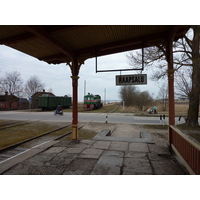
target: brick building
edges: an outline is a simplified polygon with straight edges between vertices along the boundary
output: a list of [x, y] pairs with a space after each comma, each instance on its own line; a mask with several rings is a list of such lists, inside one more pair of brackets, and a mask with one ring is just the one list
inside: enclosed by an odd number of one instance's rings
[[38, 108], [38, 97], [41, 96], [46, 95], [51, 96], [55, 96], [53, 93], [49, 92], [45, 92], [45, 90], [41, 91], [43, 92], [37, 92], [33, 95], [32, 95], [31, 99], [32, 97], [32, 103], [31, 108], [34, 109]]
[[23, 109], [27, 109], [28, 107], [28, 100], [24, 98], [19, 98], [12, 94], [10, 95], [9, 96], [7, 91], [6, 90], [5, 95], [0, 95], [0, 110], [12, 110]]

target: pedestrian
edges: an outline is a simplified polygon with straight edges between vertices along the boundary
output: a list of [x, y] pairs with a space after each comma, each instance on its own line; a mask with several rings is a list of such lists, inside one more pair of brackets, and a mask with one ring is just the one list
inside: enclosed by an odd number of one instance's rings
[[147, 111], [148, 114], [152, 114], [152, 108], [149, 108]]
[[155, 105], [153, 108], [154, 114], [158, 114], [157, 111], [157, 107]]

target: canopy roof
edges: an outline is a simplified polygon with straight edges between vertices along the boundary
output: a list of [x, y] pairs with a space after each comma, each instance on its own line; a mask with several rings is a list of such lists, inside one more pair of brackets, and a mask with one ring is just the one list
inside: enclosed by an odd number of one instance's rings
[[175, 35], [174, 39], [176, 40], [183, 36], [191, 26], [183, 25], [33, 25], [29, 26], [27, 25], [23, 26], [19, 25], [0, 25], [0, 43], [13, 48], [27, 54], [46, 62], [50, 64], [68, 63], [71, 62], [74, 57], [78, 58], [79, 62], [89, 58], [127, 51], [160, 44], [165, 44], [169, 35]]

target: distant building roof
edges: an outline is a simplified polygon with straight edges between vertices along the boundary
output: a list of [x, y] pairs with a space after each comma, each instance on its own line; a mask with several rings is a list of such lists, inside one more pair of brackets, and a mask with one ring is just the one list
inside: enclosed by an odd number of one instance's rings
[[45, 92], [45, 90], [44, 90], [40, 92], [36, 92], [36, 93], [32, 95], [32, 97], [35, 96], [43, 96], [41, 95], [45, 94], [49, 96], [55, 96], [53, 93], [49, 92]]
[[8, 99], [20, 99], [18, 97], [12, 94], [8, 95], [8, 94], [7, 90], [4, 95], [0, 95], [0, 101], [4, 101]]

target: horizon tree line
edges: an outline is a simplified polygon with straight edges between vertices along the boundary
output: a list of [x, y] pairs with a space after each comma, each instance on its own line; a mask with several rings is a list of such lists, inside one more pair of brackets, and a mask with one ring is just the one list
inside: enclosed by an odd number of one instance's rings
[[[32, 76], [24, 83], [19, 72], [15, 71], [11, 72], [5, 72], [5, 75], [2, 77], [0, 77], [0, 95], [5, 94], [6, 91], [9, 95], [14, 95], [20, 98], [29, 98], [34, 94], [37, 92], [41, 91], [44, 89], [45, 85], [40, 79], [39, 77], [34, 75]], [[52, 88], [48, 89], [52, 92]]]

